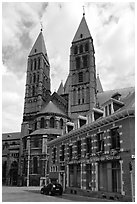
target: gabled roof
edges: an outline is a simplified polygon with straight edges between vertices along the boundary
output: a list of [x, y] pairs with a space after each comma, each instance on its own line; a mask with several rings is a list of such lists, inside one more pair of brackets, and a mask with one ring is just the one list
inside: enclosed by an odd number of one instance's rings
[[77, 31], [72, 42], [75, 42], [80, 40], [83, 39], [91, 38], [91, 35], [88, 27], [84, 16], [83, 16]]
[[100, 106], [110, 99], [114, 93], [119, 92], [117, 93], [121, 94], [121, 101], [126, 102], [124, 101], [128, 95], [133, 93], [135, 92], [135, 88], [133, 87], [129, 87], [127, 88], [117, 89], [113, 90], [105, 91], [97, 94], [98, 101], [100, 105]]
[[15, 132], [11, 133], [3, 133], [2, 136], [2, 140], [13, 140], [20, 139], [20, 136], [21, 132]]
[[47, 52], [45, 44], [44, 39], [42, 32], [42, 30], [39, 34], [39, 35], [36, 40], [30, 52], [29, 56], [32, 56], [33, 55], [42, 53], [45, 57], [48, 63], [49, 63]]
[[54, 114], [66, 116], [66, 114], [58, 107], [51, 101], [49, 101], [49, 103], [44, 107], [46, 108], [42, 108], [44, 109], [38, 113], [40, 114], [49, 113], [52, 114], [50, 113]]

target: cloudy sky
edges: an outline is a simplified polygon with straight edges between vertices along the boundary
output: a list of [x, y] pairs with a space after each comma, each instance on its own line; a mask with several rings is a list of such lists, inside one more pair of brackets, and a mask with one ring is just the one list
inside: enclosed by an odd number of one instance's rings
[[23, 113], [24, 103], [27, 60], [28, 55], [40, 31], [40, 21], [43, 25], [43, 33], [51, 67], [51, 81], [52, 91], [57, 90], [62, 79], [64, 84], [69, 71], [69, 56], [71, 43], [81, 20], [83, 11], [82, 8], [83, 4], [85, 5], [85, 17], [93, 39], [95, 50], [96, 68], [101, 80], [104, 91], [105, 90], [134, 86], [135, 80], [135, 64], [134, 60], [135, 50], [134, 46], [135, 42], [135, 4], [130, 2], [120, 3], [116, 3], [110, 2], [106, 3], [82, 3], [84, 2], [76, 3], [50, 3], [36, 3], [32, 2], [28, 3], [9, 3], [3, 2], [2, 5], [2, 113], [2, 132], [11, 132], [20, 131]]

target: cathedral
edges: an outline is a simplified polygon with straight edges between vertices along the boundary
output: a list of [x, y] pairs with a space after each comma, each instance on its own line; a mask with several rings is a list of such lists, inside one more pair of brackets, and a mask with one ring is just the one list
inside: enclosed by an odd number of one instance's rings
[[50, 61], [47, 53], [42, 28], [28, 56], [27, 63], [26, 87], [25, 94], [23, 119], [20, 133], [8, 133], [3, 134], [3, 184], [9, 185], [30, 186], [42, 186], [50, 181], [57, 180], [62, 184], [64, 191], [77, 194], [84, 194], [91, 192], [91, 196], [96, 195], [107, 197], [110, 193], [112, 198], [121, 199], [125, 196], [129, 199], [133, 193], [134, 185], [134, 159], [135, 149], [134, 145], [135, 131], [135, 87], [130, 87], [121, 89], [106, 91], [103, 90], [99, 77], [96, 73], [95, 50], [92, 37], [89, 30], [84, 13], [81, 21], [72, 41], [70, 52], [70, 62], [69, 73], [65, 84], [61, 83], [57, 91], [51, 94]]

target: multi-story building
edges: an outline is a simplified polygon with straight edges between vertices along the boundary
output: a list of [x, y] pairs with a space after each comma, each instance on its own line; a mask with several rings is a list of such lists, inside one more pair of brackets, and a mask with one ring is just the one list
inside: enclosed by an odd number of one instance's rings
[[[25, 97], [23, 119], [20, 136], [20, 144], [18, 172], [18, 177], [16, 180], [19, 185], [42, 185], [50, 180], [58, 180], [62, 183], [64, 190], [66, 189], [71, 192], [88, 191], [96, 193], [102, 192], [115, 194], [118, 197], [125, 195], [130, 197], [133, 192], [132, 184], [134, 180], [132, 174], [131, 168], [134, 156], [134, 139], [135, 135], [134, 130], [134, 111], [135, 107], [134, 102], [135, 97], [134, 94], [135, 90], [134, 87], [104, 92], [98, 74], [96, 77], [95, 51], [92, 37], [89, 30], [85, 18], [84, 13], [80, 24], [72, 42], [70, 53], [70, 67], [69, 74], [64, 86], [60, 84], [58, 91], [51, 94], [50, 81], [50, 65], [43, 35], [41, 30], [28, 56]], [[12, 166], [9, 161], [6, 175], [11, 175], [9, 173]], [[102, 193], [102, 196], [108, 196]], [[13, 177], [9, 176], [10, 180]]]

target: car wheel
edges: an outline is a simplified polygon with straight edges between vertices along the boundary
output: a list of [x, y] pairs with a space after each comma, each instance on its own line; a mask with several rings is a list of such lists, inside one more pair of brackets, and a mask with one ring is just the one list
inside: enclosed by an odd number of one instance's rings
[[45, 193], [41, 190], [40, 193], [43, 194]]

